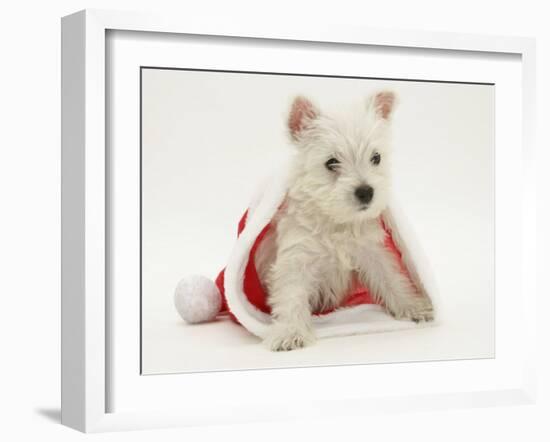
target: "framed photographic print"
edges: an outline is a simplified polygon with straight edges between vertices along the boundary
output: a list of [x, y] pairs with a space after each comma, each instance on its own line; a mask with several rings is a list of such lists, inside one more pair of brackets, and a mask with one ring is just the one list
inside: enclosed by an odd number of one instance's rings
[[534, 400], [533, 322], [536, 293], [534, 267], [535, 232], [533, 158], [534, 43], [531, 39], [327, 27], [294, 29], [241, 23], [221, 24], [138, 14], [89, 10], [65, 17], [62, 22], [62, 220], [62, 423], [86, 432], [326, 415], [368, 413], [372, 409], [394, 410], [526, 403]]

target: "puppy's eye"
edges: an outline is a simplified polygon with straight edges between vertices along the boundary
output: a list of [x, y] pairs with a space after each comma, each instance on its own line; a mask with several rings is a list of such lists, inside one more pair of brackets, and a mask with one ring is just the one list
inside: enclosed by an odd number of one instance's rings
[[333, 171], [335, 171], [338, 167], [340, 163], [337, 159], [333, 158], [330, 158], [327, 162], [326, 160], [325, 166], [328, 170]]
[[370, 160], [372, 164], [376, 165], [380, 164], [381, 160], [381, 155], [377, 152], [376, 152], [371, 156]]

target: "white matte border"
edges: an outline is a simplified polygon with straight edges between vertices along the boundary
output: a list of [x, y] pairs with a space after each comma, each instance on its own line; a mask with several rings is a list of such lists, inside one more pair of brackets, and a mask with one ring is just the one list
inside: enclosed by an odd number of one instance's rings
[[[442, 383], [432, 379], [433, 389], [421, 392], [398, 388], [397, 399], [385, 390], [381, 393], [386, 399], [374, 399], [379, 395], [370, 389], [367, 396], [352, 379], [363, 374], [366, 367], [330, 367], [311, 369], [245, 371], [249, 395], [243, 395], [242, 388], [222, 393], [215, 387], [237, 382], [235, 376], [243, 373], [225, 373], [186, 375], [195, 385], [205, 381], [209, 391], [218, 391], [219, 401], [206, 400], [198, 389], [187, 389], [185, 396], [178, 396], [178, 412], [111, 413], [102, 415], [100, 410], [106, 406], [101, 393], [87, 398], [76, 393], [71, 401], [85, 401], [83, 420], [64, 419], [64, 423], [86, 431], [142, 427], [180, 425], [195, 423], [248, 421], [296, 416], [326, 415], [338, 408], [347, 413], [368, 411], [376, 401], [376, 408], [389, 410], [460, 406], [515, 403], [528, 402], [533, 386], [533, 345], [534, 325], [525, 320], [534, 316], [535, 280], [534, 184], [532, 143], [534, 139], [532, 120], [534, 104], [534, 49], [532, 41], [518, 38], [497, 38], [464, 35], [366, 30], [333, 27], [321, 30], [309, 26], [305, 29], [275, 29], [256, 23], [252, 25], [245, 23], [220, 24], [194, 18], [185, 20], [99, 11], [85, 12], [86, 40], [85, 47], [87, 104], [80, 116], [87, 130], [96, 129], [79, 148], [92, 152], [104, 149], [102, 121], [105, 117], [105, 109], [102, 105], [105, 89], [102, 81], [105, 56], [103, 46], [106, 29], [151, 30], [158, 32], [179, 32], [320, 41], [335, 41], [409, 47], [428, 47], [516, 53], [522, 55], [523, 95], [519, 83], [510, 84], [515, 104], [519, 100], [523, 121], [523, 137], [516, 133], [512, 138], [524, 162], [524, 181], [521, 189], [523, 209], [511, 227], [522, 232], [514, 243], [521, 261], [521, 277], [517, 281], [515, 298], [524, 306], [522, 317], [516, 317], [515, 324], [524, 326], [524, 340], [519, 343], [524, 350], [515, 355], [515, 363], [509, 364], [503, 378], [487, 383], [480, 380], [477, 385], [452, 377], [455, 394], [448, 394], [449, 381]], [[89, 306], [84, 312], [63, 312], [80, 315], [87, 331], [84, 354], [93, 354], [106, 350], [101, 329], [105, 331], [105, 303], [102, 288], [105, 267], [101, 260], [101, 229], [94, 230], [94, 243], [87, 242], [84, 254], [94, 259], [86, 265], [86, 278], [92, 283], [78, 296], [84, 296]], [[311, 407], [307, 413], [299, 402], [295, 408], [289, 408], [287, 395], [282, 403], [276, 399], [259, 407], [257, 391], [266, 396], [278, 383], [286, 381], [297, 382]], [[85, 172], [94, 176], [85, 182], [87, 220], [94, 222], [93, 209], [104, 207], [101, 189], [92, 189], [91, 185], [105, 177], [86, 157]], [[306, 384], [313, 369], [321, 376], [334, 375], [333, 370], [345, 370], [351, 379], [331, 394], [323, 394]], [[407, 376], [428, 375], [430, 363], [368, 366], [373, 376], [383, 368], [384, 373], [406, 370]], [[138, 377], [144, 389], [172, 389], [180, 376]], [[96, 374], [105, 368], [104, 357], [95, 359], [85, 358], [86, 383], [93, 379], [97, 388], [103, 377]], [[471, 370], [469, 378], [481, 374], [478, 363], [495, 361], [461, 361], [460, 373]], [[498, 155], [500, 146], [497, 134], [497, 176], [506, 171], [507, 159]], [[87, 222], [74, 226], [83, 237], [89, 238], [88, 231], [92, 226]], [[506, 192], [497, 180], [497, 230], [500, 222], [498, 214], [499, 198]], [[156, 398], [154, 408], [159, 410], [166, 396]], [[81, 354], [67, 354], [68, 348], [63, 348], [66, 358], [83, 358]], [[69, 375], [65, 373], [62, 385], [69, 386]], [[438, 365], [457, 368], [454, 361]], [[151, 405], [154, 396], [143, 396]], [[353, 395], [345, 394], [346, 388], [353, 388]], [[504, 281], [497, 273], [497, 294], [500, 281]], [[233, 418], [236, 409], [243, 418]], [[497, 361], [501, 356], [497, 341]], [[482, 54], [477, 54], [478, 62], [483, 60]], [[497, 100], [497, 112], [503, 109]], [[124, 369], [115, 362], [114, 369]], [[161, 381], [154, 385], [149, 380]], [[500, 245], [497, 232], [497, 250]], [[459, 393], [463, 387], [466, 395]], [[507, 161], [518, 161], [516, 157]], [[63, 334], [72, 332], [64, 329]], [[64, 408], [72, 404], [64, 403]]]
[[[306, 398], [324, 400], [345, 397], [381, 397], [388, 395], [462, 392], [519, 386], [522, 368], [516, 356], [521, 350], [521, 332], [508, 326], [517, 316], [515, 296], [520, 290], [520, 276], [516, 271], [521, 244], [519, 236], [510, 238], [510, 232], [519, 232], [520, 215], [510, 217], [508, 200], [521, 201], [521, 189], [509, 178], [517, 168], [517, 158], [521, 157], [521, 130], [514, 122], [521, 118], [521, 73], [519, 59], [508, 56], [481, 57], [477, 54], [405, 50], [382, 51], [377, 48], [356, 47], [343, 51], [336, 45], [295, 44], [241, 40], [230, 43], [220, 38], [181, 37], [118, 32], [110, 35], [112, 96], [112, 168], [114, 172], [112, 228], [114, 275], [112, 288], [114, 312], [112, 341], [114, 348], [110, 403], [113, 411], [145, 411], [153, 402], [164, 409], [181, 409], [182, 397], [193, 396], [193, 407], [211, 407], [212, 397], [200, 392], [215, 391], [222, 397], [239, 397], [244, 401], [260, 404], [257, 392], [270, 403], [291, 401], [296, 402]], [[139, 353], [139, 307], [136, 296], [139, 291], [139, 150], [139, 66], [178, 67], [245, 71], [335, 74], [389, 78], [413, 78], [496, 83], [496, 188], [496, 237], [506, 241], [508, 253], [498, 257], [496, 281], [498, 297], [496, 312], [496, 359], [470, 361], [428, 362], [419, 365], [401, 364], [322, 368], [314, 367], [302, 370], [231, 371], [222, 375], [210, 373], [163, 376], [139, 376], [135, 369]], [[342, 379], [338, 384], [318, 388], [327, 377]], [[414, 371], [415, 383], [408, 382]]]

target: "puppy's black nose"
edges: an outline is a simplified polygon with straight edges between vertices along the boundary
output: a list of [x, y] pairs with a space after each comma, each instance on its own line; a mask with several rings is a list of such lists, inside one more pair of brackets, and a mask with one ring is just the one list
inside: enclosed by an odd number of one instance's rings
[[356, 188], [355, 193], [356, 198], [362, 203], [364, 204], [368, 204], [372, 199], [373, 198], [374, 190], [371, 186], [367, 185], [363, 185]]

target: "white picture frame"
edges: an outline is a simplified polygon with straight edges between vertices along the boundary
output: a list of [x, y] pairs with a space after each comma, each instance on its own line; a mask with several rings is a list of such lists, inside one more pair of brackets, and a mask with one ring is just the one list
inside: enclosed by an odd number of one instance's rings
[[[187, 17], [161, 17], [148, 14], [94, 10], [85, 10], [63, 18], [62, 23], [62, 424], [86, 432], [205, 424], [220, 422], [240, 422], [295, 417], [360, 414], [375, 410], [391, 411], [531, 403], [535, 400], [535, 327], [536, 295], [535, 267], [536, 244], [535, 221], [534, 127], [535, 89], [535, 44], [533, 39], [523, 38], [349, 28], [341, 26], [309, 26], [293, 27], [280, 24], [238, 22], [219, 23]], [[190, 407], [195, 393], [184, 399], [180, 411], [158, 411], [110, 412], [108, 405], [110, 350], [106, 337], [110, 314], [106, 291], [108, 277], [106, 269], [108, 233], [106, 226], [109, 204], [106, 169], [106, 34], [109, 30], [132, 31], [280, 40], [377, 46], [474, 52], [482, 56], [486, 53], [514, 54], [521, 57], [522, 88], [521, 93], [522, 211], [516, 215], [521, 219], [521, 253], [518, 257], [521, 286], [518, 321], [525, 339], [523, 353], [516, 355], [523, 368], [521, 379], [516, 376], [503, 388], [462, 392], [442, 392], [408, 396], [337, 398], [308, 400], [310, 407], [296, 407], [275, 403], [269, 407], [259, 407], [248, 398], [232, 399], [230, 408], [226, 403], [213, 403], [206, 407]], [[228, 374], [211, 373], [221, 379]]]

